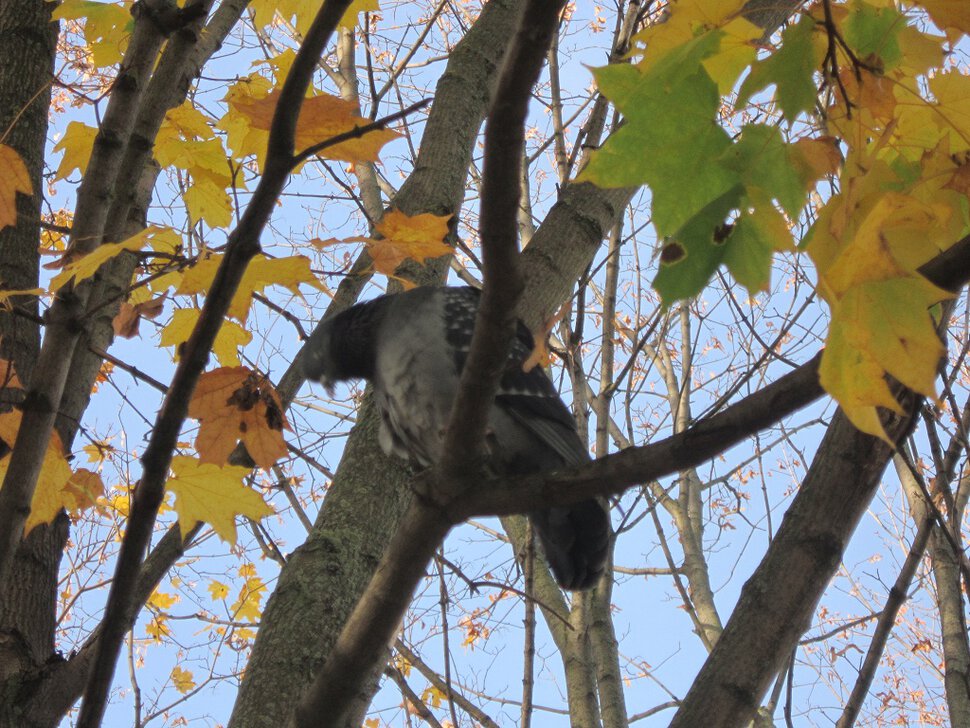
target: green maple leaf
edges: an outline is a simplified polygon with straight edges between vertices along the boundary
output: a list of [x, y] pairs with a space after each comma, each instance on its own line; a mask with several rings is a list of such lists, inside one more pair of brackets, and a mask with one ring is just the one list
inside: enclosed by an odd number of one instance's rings
[[820, 59], [816, 58], [812, 37], [816, 29], [816, 21], [805, 14], [797, 24], [789, 27], [782, 34], [782, 43], [779, 49], [766, 58], [753, 65], [751, 72], [742, 84], [734, 108], [743, 108], [755, 93], [773, 84], [776, 86], [776, 99], [784, 117], [791, 124], [801, 112], [810, 112], [815, 108], [818, 92], [813, 75], [818, 69]]
[[898, 35], [907, 25], [905, 17], [892, 7], [876, 7], [860, 0], [855, 0], [850, 6], [850, 13], [844, 24], [843, 31], [844, 38], [859, 59], [868, 63], [874, 58], [881, 59], [884, 71], [896, 66], [902, 58]]

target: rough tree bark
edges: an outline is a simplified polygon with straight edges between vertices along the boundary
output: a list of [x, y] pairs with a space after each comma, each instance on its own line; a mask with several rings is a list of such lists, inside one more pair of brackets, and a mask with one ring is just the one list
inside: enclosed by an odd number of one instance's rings
[[[17, 196], [17, 225], [0, 230], [0, 280], [8, 288], [29, 289], [38, 286], [39, 265], [38, 246], [44, 183], [42, 178], [58, 25], [51, 22], [51, 6], [42, 0], [18, 0], [0, 5], [0, 45], [5, 56], [0, 68], [0, 142], [13, 148], [26, 163], [34, 194]], [[0, 727], [24, 726], [16, 710], [17, 701], [32, 689], [32, 684], [54, 652], [56, 589], [58, 567], [68, 532], [66, 515], [51, 525], [34, 529], [15, 554], [10, 579], [0, 585]], [[21, 380], [29, 380], [40, 345], [40, 327], [36, 319], [38, 308], [36, 299], [14, 300], [23, 315], [0, 312], [0, 357], [13, 361]], [[15, 390], [1, 389], [2, 407], [9, 410]]]

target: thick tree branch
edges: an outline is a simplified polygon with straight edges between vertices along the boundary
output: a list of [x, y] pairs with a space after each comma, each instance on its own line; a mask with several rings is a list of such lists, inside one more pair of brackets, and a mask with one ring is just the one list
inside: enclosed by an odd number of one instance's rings
[[[454, 493], [464, 489], [464, 476], [469, 475], [468, 458], [481, 450], [489, 408], [506, 358], [514, 323], [514, 307], [522, 288], [517, 268], [516, 214], [518, 207], [518, 177], [524, 139], [524, 124], [529, 100], [562, 7], [560, 0], [532, 0], [527, 3], [502, 73], [486, 132], [486, 179], [482, 226], [486, 285], [469, 356], [451, 418], [458, 426], [449, 426], [444, 450], [447, 454], [439, 468], [441, 488]], [[428, 562], [452, 525], [440, 510], [417, 498], [411, 505], [368, 586], [294, 717], [296, 727], [343, 725], [357, 687], [382, 659]], [[507, 274], [508, 282], [499, 279]]]

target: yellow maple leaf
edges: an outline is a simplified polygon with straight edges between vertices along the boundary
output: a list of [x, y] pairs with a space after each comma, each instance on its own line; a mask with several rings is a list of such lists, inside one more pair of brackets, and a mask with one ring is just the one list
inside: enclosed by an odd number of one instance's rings
[[207, 588], [212, 596], [213, 600], [221, 600], [226, 598], [229, 593], [229, 586], [216, 580], [211, 580]]
[[763, 34], [764, 30], [742, 17], [738, 16], [732, 18], [721, 26], [724, 35], [721, 39], [718, 50], [715, 54], [703, 60], [701, 64], [718, 87], [720, 93], [727, 96], [735, 86], [739, 76], [754, 60], [757, 53], [756, 42]]
[[209, 523], [220, 537], [234, 546], [237, 537], [235, 519], [236, 515], [244, 515], [257, 520], [272, 513], [272, 509], [257, 492], [246, 486], [243, 481], [250, 472], [250, 468], [234, 466], [216, 466], [188, 456], [175, 456], [170, 467], [173, 474], [166, 484], [166, 488], [174, 493], [176, 510], [182, 530], [186, 533], [198, 521]]
[[337, 25], [353, 30], [357, 23], [357, 17], [359, 13], [366, 12], [376, 12], [380, 10], [379, 4], [378, 0], [354, 0], [339, 21]]
[[234, 619], [246, 619], [252, 622], [257, 622], [261, 615], [261, 601], [266, 592], [266, 586], [259, 576], [250, 576], [242, 587], [238, 598], [229, 609]]
[[88, 461], [92, 463], [102, 463], [108, 456], [114, 452], [114, 449], [108, 440], [97, 440], [82, 447], [82, 451], [88, 456]]
[[155, 147], [155, 157], [161, 166], [178, 168], [187, 171], [195, 181], [207, 181], [213, 186], [223, 189], [231, 187], [234, 181], [228, 156], [220, 140], [215, 137], [203, 140], [185, 139], [171, 129], [167, 130], [163, 127], [164, 136], [160, 136]]
[[238, 107], [247, 103], [265, 98], [273, 86], [270, 80], [258, 74], [252, 74], [231, 85], [224, 100], [228, 109], [216, 124], [216, 128], [226, 132], [226, 143], [236, 159], [240, 160], [251, 155], [255, 155], [258, 166], [262, 168], [267, 150], [268, 129], [255, 128], [247, 115], [241, 112]]
[[23, 161], [17, 152], [12, 148], [0, 143], [0, 169], [4, 170], [0, 177], [0, 230], [8, 226], [15, 226], [17, 218], [16, 205], [17, 192], [32, 196], [33, 190], [28, 171]]
[[[726, 26], [734, 20], [738, 20], [737, 15], [744, 4], [745, 0], [729, 0], [713, 3], [706, 0], [681, 0], [668, 6], [668, 14], [664, 22], [652, 24], [631, 38], [631, 56], [642, 56], [637, 64], [644, 70], [648, 69], [669, 52], [684, 45], [704, 31]], [[736, 25], [735, 35], [745, 35], [751, 33]]]
[[187, 100], [177, 107], [169, 110], [166, 114], [161, 130], [170, 129], [186, 140], [196, 139], [201, 140], [212, 138], [213, 132], [208, 119], [191, 101]]
[[276, 13], [285, 20], [294, 19], [294, 24], [300, 34], [305, 34], [322, 3], [322, 0], [252, 0], [249, 7], [254, 13], [254, 23], [258, 26], [267, 26], [272, 24]]
[[194, 183], [182, 194], [192, 223], [202, 220], [210, 227], [215, 228], [226, 227], [232, 222], [232, 200], [226, 189], [207, 180], [197, 178]]
[[70, 229], [73, 219], [73, 213], [62, 208], [51, 214], [44, 214], [44, 221], [50, 224], [41, 230], [41, 242], [40, 251], [41, 255], [56, 254], [66, 249], [68, 239], [66, 230]]
[[94, 275], [105, 262], [126, 251], [135, 252], [145, 247], [148, 239], [157, 228], [149, 227], [142, 230], [123, 241], [116, 243], [106, 243], [99, 246], [92, 251], [78, 258], [69, 251], [65, 254], [65, 260], [70, 260], [63, 268], [61, 272], [52, 278], [50, 285], [50, 291], [56, 291], [72, 281], [78, 283]]
[[225, 367], [202, 374], [189, 406], [189, 416], [201, 421], [196, 443], [201, 461], [220, 464], [226, 462], [238, 441], [242, 441], [254, 462], [266, 469], [289, 452], [282, 435], [282, 429], [289, 429], [278, 395], [266, 379], [245, 367]]
[[172, 670], [170, 675], [173, 685], [179, 693], [186, 694], [192, 691], [196, 686], [193, 673], [176, 666]]
[[63, 151], [64, 155], [54, 175], [55, 180], [64, 179], [76, 169], [83, 175], [86, 171], [98, 129], [76, 121], [71, 121], [68, 125], [62, 137], [54, 147], [52, 151], [57, 152]]
[[[277, 88], [281, 88], [296, 58], [296, 50], [289, 48], [275, 56], [264, 59], [260, 59], [253, 62], [253, 66], [266, 66], [273, 75], [273, 86]], [[311, 96], [315, 91], [311, 83], [306, 92], [306, 96]], [[250, 8], [253, 7], [251, 3]]]
[[837, 302], [831, 302], [832, 317], [819, 374], [821, 384], [839, 403], [857, 428], [888, 441], [875, 408], [883, 407], [897, 412], [901, 411], [885, 380], [887, 373], [911, 389], [930, 397], [934, 396], [937, 368], [944, 351], [928, 311], [929, 306], [952, 295], [917, 275], [884, 280], [869, 280], [854, 286]]
[[[280, 285], [286, 287], [295, 295], [299, 295], [299, 284], [306, 284], [323, 291], [328, 290], [311, 271], [309, 258], [302, 256], [293, 256], [271, 259], [260, 253], [253, 258], [249, 265], [229, 308], [228, 315], [244, 323], [248, 315], [252, 294], [261, 291], [268, 285]], [[190, 295], [207, 292], [224, 257], [220, 254], [213, 254], [200, 261], [184, 272], [176, 290], [178, 294]]]
[[[914, 77], [926, 74], [929, 70], [942, 66], [944, 55], [944, 38], [923, 32], [915, 26], [908, 25], [898, 30], [896, 37], [901, 52], [900, 69]], [[964, 0], [952, 0], [966, 7]]]
[[[252, 341], [252, 334], [236, 322], [227, 319], [222, 322], [211, 349], [222, 366], [236, 366], [240, 363], [238, 349]], [[161, 346], [175, 346], [174, 360], [180, 359], [180, 346], [188, 340], [198, 320], [201, 311], [195, 307], [175, 310], [171, 321], [162, 329], [160, 341]]]
[[92, 0], [64, 0], [52, 13], [52, 18], [70, 20], [84, 18], [84, 35], [93, 63], [101, 67], [117, 64], [121, 60], [131, 32], [133, 21], [129, 7], [131, 2], [112, 3], [96, 2]]
[[842, 161], [842, 156], [838, 146], [838, 140], [833, 137], [824, 136], [813, 138], [804, 138], [799, 140], [792, 145], [794, 153], [789, 157], [797, 167], [802, 178], [808, 186], [827, 176], [835, 174], [841, 165]]
[[152, 593], [147, 602], [148, 605], [158, 611], [165, 611], [171, 608], [178, 600], [178, 596], [166, 593], [161, 591], [156, 588]]
[[146, 626], [146, 633], [151, 637], [153, 642], [159, 643], [162, 642], [163, 638], [171, 636], [171, 630], [167, 625], [167, 619], [163, 614], [155, 614]]
[[[63, 508], [76, 508], [75, 496], [66, 488], [72, 473], [66, 459], [60, 437], [54, 432], [46, 450], [37, 483], [31, 503], [31, 509], [24, 527], [25, 535], [42, 523], [51, 523]], [[0, 437], [10, 446], [15, 445], [17, 432], [20, 426], [21, 416], [18, 410], [0, 415]], [[11, 457], [9, 453], [0, 460], [0, 485], [6, 476]]]
[[934, 124], [939, 127], [949, 138], [950, 144], [949, 150], [953, 155], [970, 150], [970, 78], [956, 69], [947, 72], [934, 75], [929, 81], [929, 86], [936, 100]]
[[[372, 123], [370, 119], [358, 116], [355, 103], [327, 94], [322, 94], [304, 100], [296, 128], [295, 153], [338, 135]], [[325, 158], [349, 162], [368, 161], [377, 162], [380, 149], [383, 145], [400, 136], [397, 132], [385, 129], [374, 129], [357, 138], [348, 140], [321, 150], [318, 154]], [[279, 97], [279, 92], [275, 90], [261, 98], [243, 97], [232, 103], [236, 112], [247, 118], [251, 128], [269, 132]]]
[[948, 36], [952, 40], [962, 33], [970, 34], [970, 5], [964, 0], [913, 0], [925, 9], [936, 26], [942, 30], [949, 31]]

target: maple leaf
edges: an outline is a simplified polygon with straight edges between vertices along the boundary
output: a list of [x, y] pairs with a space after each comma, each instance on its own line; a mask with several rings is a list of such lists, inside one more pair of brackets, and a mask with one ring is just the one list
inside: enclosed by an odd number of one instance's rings
[[170, 677], [174, 686], [178, 692], [184, 695], [192, 691], [196, 686], [193, 673], [176, 666], [170, 672]]
[[[228, 310], [228, 315], [244, 323], [248, 315], [251, 300], [253, 292], [261, 292], [267, 285], [280, 285], [286, 287], [295, 295], [299, 295], [299, 284], [306, 284], [322, 291], [328, 290], [317, 278], [310, 268], [310, 259], [304, 256], [292, 256], [272, 259], [262, 254], [257, 254], [250, 262]], [[176, 290], [178, 294], [190, 295], [207, 292], [224, 257], [220, 254], [213, 254], [199, 261], [183, 273]]]
[[201, 421], [196, 445], [201, 461], [207, 463], [226, 463], [238, 441], [242, 441], [253, 460], [259, 467], [268, 468], [288, 453], [281, 431], [289, 428], [278, 395], [266, 378], [244, 367], [225, 367], [202, 374], [189, 405], [189, 416]]
[[836, 399], [856, 428], [890, 442], [877, 415], [876, 407], [902, 412], [885, 381], [886, 372], [914, 391], [933, 398], [938, 364], [945, 351], [928, 312], [928, 306], [953, 295], [938, 288], [921, 277], [914, 276], [864, 281], [848, 290], [832, 307], [832, 319], [819, 372], [821, 385]]
[[172, 477], [166, 482], [166, 488], [174, 493], [176, 500], [174, 506], [183, 532], [188, 532], [199, 520], [209, 523], [221, 538], [234, 546], [237, 537], [235, 517], [241, 515], [257, 520], [271, 514], [273, 510], [258, 493], [244, 484], [244, 480], [250, 472], [249, 468], [237, 466], [226, 466], [220, 467], [210, 463], [201, 463], [198, 459], [187, 456], [175, 456], [171, 465]]
[[788, 27], [782, 34], [782, 44], [778, 50], [753, 65], [750, 73], [742, 84], [735, 102], [735, 109], [743, 108], [754, 93], [772, 84], [776, 86], [777, 103], [785, 119], [791, 123], [803, 112], [810, 112], [814, 109], [818, 95], [814, 75], [822, 62], [821, 54], [817, 52], [813, 38], [819, 27], [814, 19], [804, 14], [797, 24]]
[[[252, 339], [252, 334], [236, 322], [227, 319], [222, 322], [211, 349], [222, 366], [239, 366], [239, 348], [249, 343]], [[162, 329], [160, 342], [162, 346], [175, 346], [175, 360], [179, 359], [182, 344], [188, 340], [202, 311], [194, 307], [175, 310], [171, 321]]]
[[167, 625], [167, 618], [163, 615], [155, 614], [146, 626], [146, 634], [151, 637], [153, 642], [161, 643], [164, 637], [172, 636], [171, 630]]
[[368, 251], [373, 261], [375, 270], [386, 275], [393, 275], [398, 266], [407, 259], [423, 262], [429, 258], [452, 254], [452, 249], [443, 242], [448, 233], [448, 226], [451, 216], [438, 216], [426, 213], [413, 216], [409, 216], [398, 210], [391, 210], [375, 227], [384, 239], [366, 240]]
[[147, 605], [159, 611], [165, 611], [171, 608], [178, 601], [178, 597], [161, 591], [156, 588], [152, 593], [147, 602]]
[[[335, 96], [321, 94], [304, 100], [296, 127], [295, 151], [299, 152], [340, 134], [371, 124], [371, 120], [358, 115], [356, 104]], [[325, 158], [349, 162], [378, 161], [378, 153], [383, 145], [400, 136], [397, 132], [385, 129], [375, 129], [355, 138], [323, 149], [317, 154]], [[280, 93], [274, 90], [262, 98], [246, 97], [230, 102], [234, 110], [248, 119], [252, 128], [266, 132], [270, 129]]]
[[85, 19], [84, 34], [92, 61], [98, 66], [109, 66], [120, 62], [133, 26], [133, 19], [129, 9], [125, 3], [107, 3], [90, 0], [64, 0], [52, 13], [52, 19]]
[[230, 608], [230, 612], [235, 619], [246, 619], [252, 622], [257, 622], [261, 615], [261, 601], [266, 591], [266, 585], [259, 576], [249, 576], [242, 587], [239, 596]]
[[380, 10], [379, 4], [378, 0], [353, 0], [339, 21], [338, 26], [353, 30], [357, 23], [357, 17], [360, 13], [367, 12], [376, 12]]
[[68, 125], [62, 137], [54, 147], [52, 151], [57, 152], [63, 151], [64, 155], [54, 175], [55, 180], [67, 178], [75, 169], [84, 175], [92, 152], [94, 142], [98, 132], [97, 128], [91, 127], [81, 122], [71, 121]]
[[0, 143], [0, 169], [5, 170], [0, 177], [0, 230], [8, 226], [15, 226], [17, 217], [16, 206], [16, 196], [18, 192], [28, 195], [33, 195], [33, 190], [28, 171], [22, 159], [13, 148]]
[[[424, 263], [427, 259], [451, 254], [453, 250], [444, 242], [449, 232], [449, 222], [453, 216], [438, 216], [427, 213], [409, 216], [398, 210], [390, 210], [374, 228], [383, 238], [352, 237], [342, 240], [332, 239], [311, 241], [316, 247], [321, 248], [340, 243], [357, 242], [364, 243], [373, 263], [374, 270], [389, 277], [395, 277], [394, 272], [406, 259]], [[406, 286], [408, 281], [398, 278]]]
[[229, 593], [229, 586], [216, 580], [211, 580], [207, 588], [212, 596], [213, 600], [221, 600], [226, 598]]
[[[253, 335], [234, 321], [225, 318], [216, 335], [216, 339], [212, 345], [212, 352], [223, 366], [239, 366], [239, 347], [244, 346], [253, 340]], [[196, 308], [180, 308], [172, 314], [172, 320], [162, 329], [161, 346], [175, 346], [174, 360], [178, 361], [181, 357], [182, 344], [188, 341], [202, 311]]]
[[66, 508], [73, 512], [77, 512], [95, 506], [100, 498], [104, 497], [105, 489], [101, 476], [97, 473], [85, 468], [79, 468], [72, 473], [65, 486], [65, 502], [73, 498], [73, 504], [64, 503]]
[[112, 322], [115, 335], [125, 338], [133, 338], [138, 335], [140, 322], [142, 318], [154, 319], [162, 312], [165, 299], [164, 295], [139, 303], [123, 302]]
[[67, 248], [68, 235], [73, 219], [73, 215], [71, 211], [60, 209], [53, 213], [44, 215], [44, 221], [50, 224], [41, 230], [41, 245], [39, 251], [41, 255], [58, 254]]
[[115, 448], [111, 445], [109, 440], [96, 440], [82, 447], [82, 451], [87, 455], [89, 463], [102, 463], [107, 457], [115, 452]]
[[948, 31], [948, 36], [952, 41], [961, 33], [970, 34], [970, 6], [963, 0], [914, 0], [914, 2], [925, 9], [936, 26], [943, 30]]
[[265, 98], [272, 88], [272, 81], [258, 74], [251, 74], [231, 86], [224, 100], [229, 110], [216, 122], [216, 128], [226, 132], [226, 144], [238, 160], [251, 155], [255, 155], [258, 166], [262, 168], [267, 150], [268, 129], [254, 128], [248, 116], [241, 112], [238, 107]]
[[[31, 503], [31, 509], [24, 526], [25, 535], [38, 525], [45, 523], [51, 523], [64, 508], [78, 510], [74, 492], [68, 488], [68, 481], [73, 476], [64, 454], [64, 450], [60, 437], [53, 431], [44, 457]], [[18, 410], [0, 414], [0, 438], [12, 449], [15, 444], [22, 417]], [[0, 461], [0, 485], [6, 476], [11, 458], [9, 451]]]
[[142, 250], [153, 236], [166, 229], [153, 226], [149, 226], [120, 242], [103, 244], [83, 256], [78, 257], [76, 252], [70, 247], [59, 261], [45, 265], [45, 268], [52, 268], [63, 267], [62, 271], [51, 279], [50, 286], [50, 291], [56, 291], [72, 281], [78, 283], [94, 275], [104, 263], [124, 252], [136, 252]]
[[830, 136], [813, 138], [804, 138], [799, 140], [792, 145], [789, 157], [792, 163], [797, 167], [804, 182], [808, 186], [827, 176], [835, 174], [841, 165], [842, 157], [838, 144], [838, 140]]
[[194, 183], [184, 192], [183, 196], [190, 218], [193, 222], [203, 220], [209, 227], [216, 228], [228, 226], [232, 220], [232, 200], [225, 188], [204, 179], [196, 179]]

